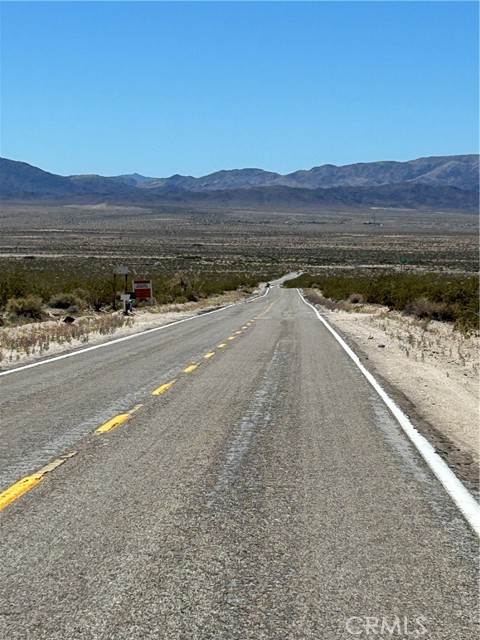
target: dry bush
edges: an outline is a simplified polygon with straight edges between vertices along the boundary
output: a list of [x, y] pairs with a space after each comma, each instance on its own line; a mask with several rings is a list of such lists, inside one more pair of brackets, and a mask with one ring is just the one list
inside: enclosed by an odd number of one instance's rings
[[86, 307], [86, 302], [78, 295], [74, 293], [60, 293], [55, 295], [49, 300], [48, 304], [51, 308], [69, 310], [77, 309], [81, 309]]
[[340, 302], [336, 302], [328, 298], [325, 298], [320, 291], [312, 288], [304, 290], [305, 298], [312, 304], [317, 304], [321, 305], [327, 309], [332, 311], [335, 310], [345, 310], [345, 304]]
[[14, 316], [35, 319], [41, 319], [43, 316], [43, 307], [42, 300], [39, 296], [29, 295], [25, 297], [11, 298], [7, 301], [6, 308], [6, 312]]
[[406, 306], [404, 310], [407, 313], [421, 319], [451, 320], [447, 303], [442, 302], [436, 302], [429, 300], [422, 296]]

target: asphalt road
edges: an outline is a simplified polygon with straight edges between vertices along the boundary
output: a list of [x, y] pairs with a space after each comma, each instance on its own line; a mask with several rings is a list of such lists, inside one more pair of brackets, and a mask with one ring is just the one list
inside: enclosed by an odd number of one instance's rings
[[[2, 453], [2, 491], [60, 455], [77, 452], [1, 512], [2, 557], [1, 561], [0, 638], [9, 639], [323, 640], [376, 637], [416, 637], [437, 640], [477, 639], [476, 536], [364, 377], [295, 291], [274, 288], [263, 298], [106, 347], [1, 377]], [[118, 414], [126, 414], [135, 407], [135, 412], [114, 430], [98, 434], [93, 431]], [[156, 396], [151, 392], [174, 380]]]

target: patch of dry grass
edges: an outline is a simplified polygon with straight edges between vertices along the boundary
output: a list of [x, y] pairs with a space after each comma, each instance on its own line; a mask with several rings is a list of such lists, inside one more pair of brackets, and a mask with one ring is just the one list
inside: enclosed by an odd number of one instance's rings
[[427, 318], [422, 320], [389, 311], [385, 309], [370, 316], [369, 321], [372, 326], [379, 328], [396, 343], [400, 350], [410, 359], [423, 362], [444, 359], [449, 363], [459, 365], [477, 375], [480, 371], [479, 350], [479, 336], [473, 333], [465, 334], [454, 330], [453, 326]]
[[14, 362], [24, 355], [44, 355], [52, 345], [72, 344], [75, 340], [86, 344], [92, 334], [108, 335], [113, 333], [119, 328], [133, 325], [133, 318], [117, 314], [101, 314], [103, 315], [81, 317], [71, 324], [60, 321], [51, 321], [26, 325], [18, 327], [6, 327], [0, 328], [0, 361]]

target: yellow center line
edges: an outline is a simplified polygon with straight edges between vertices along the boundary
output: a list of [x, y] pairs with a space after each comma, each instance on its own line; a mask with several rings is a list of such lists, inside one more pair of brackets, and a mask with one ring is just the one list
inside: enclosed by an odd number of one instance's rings
[[237, 335], [242, 333], [242, 331], [240, 330], [238, 331], [236, 331], [235, 334], [237, 334]]
[[215, 354], [215, 352], [210, 352], [206, 354], [203, 357], [206, 359], [208, 359], [214, 356]]
[[0, 510], [2, 510], [25, 493], [31, 489], [43, 480], [44, 475], [38, 473], [26, 477], [16, 483], [0, 494]]
[[22, 479], [0, 494], [0, 511], [2, 510], [38, 484], [44, 479], [45, 475], [57, 468], [68, 459], [76, 455], [76, 451], [73, 451], [58, 458], [45, 466], [36, 473]]
[[226, 347], [226, 343], [222, 343], [216, 346], [219, 348], [223, 348]]
[[98, 434], [107, 432], [115, 428], [130, 418], [129, 412], [124, 414], [120, 414], [108, 421], [94, 431]]
[[177, 381], [175, 380], [171, 381], [171, 382], [163, 384], [156, 389], [152, 392], [152, 395], [158, 395], [162, 394], [171, 388], [174, 383]]
[[195, 364], [188, 366], [184, 371], [185, 373], [189, 373], [194, 371], [199, 365]]
[[234, 340], [235, 338], [235, 336], [231, 336], [227, 339], [230, 341]]
[[140, 409], [144, 405], [140, 404], [136, 404], [131, 410], [126, 413], [117, 415], [113, 418], [105, 423], [94, 431], [98, 434], [108, 432], [115, 428], [124, 422], [129, 419], [132, 414]]

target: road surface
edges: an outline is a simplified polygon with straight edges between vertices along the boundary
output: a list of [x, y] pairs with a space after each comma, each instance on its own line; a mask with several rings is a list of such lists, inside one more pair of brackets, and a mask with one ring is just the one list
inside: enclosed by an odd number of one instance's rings
[[[0, 513], [2, 539], [0, 637], [7, 639], [323, 640], [376, 637], [417, 637], [435, 640], [472, 640], [477, 637], [476, 536], [367, 380], [295, 291], [274, 287], [262, 298], [101, 348], [1, 377], [2, 447], [1, 491], [27, 476], [36, 484]], [[39, 477], [34, 474], [52, 460], [76, 452], [59, 466]]]

